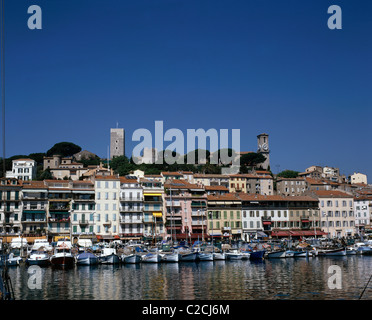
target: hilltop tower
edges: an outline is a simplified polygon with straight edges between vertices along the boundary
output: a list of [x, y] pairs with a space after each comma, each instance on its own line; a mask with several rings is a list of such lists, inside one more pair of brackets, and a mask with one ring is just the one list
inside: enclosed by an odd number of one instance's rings
[[268, 170], [269, 166], [270, 168], [270, 163], [269, 152], [270, 154], [269, 145], [269, 138], [268, 140], [269, 135], [265, 133], [262, 133], [257, 136], [258, 149], [257, 152], [263, 154], [266, 158], [265, 163], [264, 161], [261, 165], [263, 169]]
[[125, 133], [123, 128], [111, 128], [110, 135], [110, 159], [111, 159], [115, 156], [121, 156], [125, 155]]

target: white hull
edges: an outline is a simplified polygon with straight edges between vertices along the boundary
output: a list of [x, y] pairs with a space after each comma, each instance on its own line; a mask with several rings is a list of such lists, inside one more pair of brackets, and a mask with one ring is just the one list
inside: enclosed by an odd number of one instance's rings
[[136, 254], [133, 254], [129, 255], [123, 255], [122, 257], [122, 261], [123, 263], [132, 264], [136, 264], [141, 262], [141, 256]]
[[243, 255], [239, 253], [225, 253], [227, 260], [241, 260], [243, 259]]
[[200, 261], [213, 261], [213, 253], [199, 253], [198, 256]]
[[225, 253], [213, 253], [213, 256], [214, 260], [226, 260], [226, 256]]
[[181, 254], [181, 258], [180, 261], [195, 261], [197, 257], [197, 253], [188, 253], [186, 254]]
[[167, 262], [178, 262], [180, 259], [180, 257], [178, 253], [166, 253], [161, 255], [162, 261]]
[[161, 261], [161, 256], [158, 254], [149, 254], [151, 255], [146, 255], [142, 256], [142, 262], [149, 263], [157, 263]]
[[286, 251], [279, 251], [277, 252], [269, 252], [268, 254], [268, 258], [285, 258], [286, 256]]
[[341, 249], [343, 250], [327, 250], [319, 251], [318, 255], [321, 256], [346, 256], [346, 249]]
[[79, 265], [97, 265], [99, 263], [98, 258], [86, 257], [88, 258], [78, 259], [77, 258], [76, 263]]
[[216, 260], [226, 260], [226, 255], [223, 253], [213, 253], [213, 259]]
[[115, 254], [110, 254], [112, 255], [104, 256], [100, 256], [99, 259], [100, 263], [103, 264], [116, 264], [120, 262], [120, 261], [119, 257]]

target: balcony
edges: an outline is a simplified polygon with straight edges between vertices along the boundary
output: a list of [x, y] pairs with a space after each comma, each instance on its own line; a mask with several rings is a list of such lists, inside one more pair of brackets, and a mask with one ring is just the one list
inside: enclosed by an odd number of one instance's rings
[[143, 198], [131, 197], [122, 197], [121, 195], [120, 200], [120, 201], [131, 202], [142, 202], [143, 200]]
[[144, 208], [140, 207], [127, 207], [129, 206], [123, 207], [121, 205], [120, 210], [120, 212], [142, 212], [142, 209]]
[[139, 218], [122, 218], [122, 216], [120, 219], [120, 223], [125, 224], [125, 223], [132, 224], [139, 224], [143, 223], [143, 219], [142, 217], [138, 219]]
[[89, 221], [87, 220], [79, 220], [79, 225], [89, 225]]
[[112, 222], [110, 221], [105, 221], [101, 223], [104, 225], [110, 226]]
[[192, 221], [192, 226], [207, 226], [207, 221]]

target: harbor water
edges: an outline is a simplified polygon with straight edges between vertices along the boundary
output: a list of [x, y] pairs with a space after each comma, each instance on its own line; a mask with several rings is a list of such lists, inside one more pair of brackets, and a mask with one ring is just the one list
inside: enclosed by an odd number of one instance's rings
[[[226, 261], [163, 263], [128, 265], [124, 264], [114, 265], [78, 266], [66, 270], [49, 267], [42, 267], [35, 273], [30, 272], [30, 267], [24, 264], [9, 268], [9, 275], [11, 279], [16, 300], [185, 300], [276, 300], [280, 299], [301, 300], [331, 300], [339, 299], [354, 300], [361, 299], [365, 300], [372, 299], [372, 281], [369, 282], [372, 272], [372, 256], [353, 255], [353, 256], [270, 259], [259, 261], [242, 260], [234, 261]], [[339, 277], [336, 279], [336, 270]]]

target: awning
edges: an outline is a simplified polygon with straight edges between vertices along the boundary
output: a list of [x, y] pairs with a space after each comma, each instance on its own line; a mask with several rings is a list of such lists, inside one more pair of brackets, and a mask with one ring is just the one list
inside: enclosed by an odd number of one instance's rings
[[265, 233], [261, 231], [257, 231], [257, 237], [267, 237], [269, 236]]
[[272, 236], [281, 237], [288, 237], [290, 236], [290, 232], [288, 231], [272, 231], [272, 235], [271, 233]]
[[44, 214], [47, 212], [44, 210], [23, 210], [23, 213], [28, 214]]
[[309, 219], [302, 219], [301, 222], [303, 222], [308, 223], [309, 221]]
[[153, 212], [153, 216], [156, 217], [162, 217], [162, 212]]
[[270, 221], [263, 221], [263, 225], [270, 225], [273, 223]]
[[144, 193], [144, 196], [162, 196], [162, 194], [160, 193]]
[[210, 232], [209, 235], [212, 236], [220, 236], [223, 234], [220, 232]]

